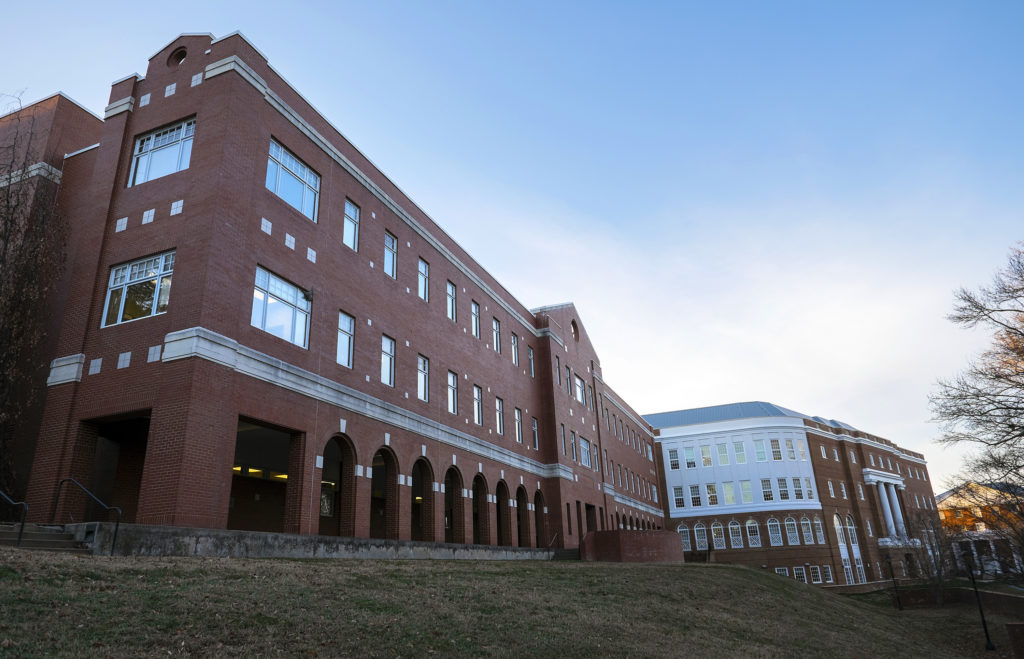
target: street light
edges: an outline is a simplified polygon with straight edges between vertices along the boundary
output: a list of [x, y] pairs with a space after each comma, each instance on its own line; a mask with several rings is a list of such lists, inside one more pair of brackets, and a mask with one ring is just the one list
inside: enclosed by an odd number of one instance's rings
[[963, 555], [973, 587], [975, 593], [981, 619], [986, 638], [986, 651], [993, 651], [996, 649], [991, 640], [987, 626], [980, 597], [973, 572], [973, 558], [970, 552], [964, 551]]
[[903, 606], [898, 591], [898, 583], [895, 577], [891, 557], [888, 553], [885, 556], [890, 572], [891, 577], [894, 587], [894, 591], [896, 599], [897, 609], [899, 610], [903, 610]]

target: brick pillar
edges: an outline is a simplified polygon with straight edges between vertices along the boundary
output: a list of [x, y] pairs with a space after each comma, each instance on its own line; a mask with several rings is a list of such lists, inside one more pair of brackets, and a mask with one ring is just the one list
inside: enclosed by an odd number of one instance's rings
[[284, 532], [289, 533], [300, 533], [307, 534], [316, 533], [319, 519], [319, 480], [314, 473], [320, 471], [315, 469], [314, 457], [309, 450], [305, 433], [298, 432], [291, 435], [289, 450], [288, 479], [286, 489]]
[[[411, 540], [412, 510], [412, 504], [411, 500], [412, 494], [412, 469], [410, 465], [404, 479], [398, 480], [398, 476], [396, 475], [397, 484], [395, 489], [398, 497], [398, 505], [393, 508], [397, 511], [397, 536], [389, 535], [389, 537], [396, 537], [401, 540]], [[397, 460], [395, 469], [397, 470]]]
[[26, 495], [28, 506], [28, 521], [43, 523], [49, 522], [57, 492], [57, 485], [61, 479], [71, 476], [70, 463], [66, 458], [79, 450], [79, 440], [91, 443], [91, 451], [95, 451], [95, 434], [91, 438], [80, 436], [79, 422], [72, 422], [73, 401], [79, 387], [76, 382], [50, 387], [47, 391], [40, 431]]
[[354, 516], [354, 531], [353, 536], [359, 538], [370, 538], [370, 505], [372, 492], [371, 487], [372, 483], [370, 478], [366, 477], [366, 470], [370, 465], [362, 465], [361, 475], [359, 469], [354, 477], [355, 481], [354, 487], [355, 495], [353, 504]]

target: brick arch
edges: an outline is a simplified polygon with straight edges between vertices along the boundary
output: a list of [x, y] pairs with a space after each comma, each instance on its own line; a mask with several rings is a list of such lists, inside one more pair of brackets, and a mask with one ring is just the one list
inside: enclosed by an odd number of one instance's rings
[[496, 485], [495, 492], [495, 505], [497, 529], [497, 544], [503, 546], [512, 546], [511, 522], [510, 505], [509, 507], [510, 494], [507, 486], [503, 480], [499, 480]]
[[487, 503], [489, 493], [486, 479], [481, 472], [474, 477], [472, 488], [472, 512], [473, 544], [490, 544], [490, 522]]
[[324, 459], [321, 474], [319, 526], [319, 534], [351, 537], [355, 535], [356, 495], [355, 467], [358, 462], [356, 447], [349, 436], [337, 432], [326, 440], [320, 452]]
[[410, 536], [412, 540], [435, 541], [434, 524], [434, 495], [433, 488], [434, 476], [432, 467], [426, 457], [421, 457], [414, 462], [410, 477], [411, 481], [410, 493], [411, 501], [411, 508], [410, 523], [411, 531]]
[[462, 477], [458, 468], [453, 465], [445, 472], [444, 489], [444, 506], [445, 534], [444, 541], [450, 543], [466, 543], [465, 528], [464, 501], [463, 492], [464, 486]]
[[389, 447], [383, 446], [376, 451], [371, 462], [371, 494], [369, 503], [370, 511], [370, 538], [399, 539], [399, 490], [398, 483], [399, 465], [396, 455]]
[[531, 547], [531, 542], [529, 504], [529, 497], [524, 486], [520, 485], [516, 491], [517, 523], [518, 547]]

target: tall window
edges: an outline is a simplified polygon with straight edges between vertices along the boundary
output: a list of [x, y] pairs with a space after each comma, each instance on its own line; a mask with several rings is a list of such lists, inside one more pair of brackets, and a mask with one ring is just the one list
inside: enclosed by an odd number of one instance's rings
[[746, 464], [745, 446], [743, 441], [737, 441], [733, 443], [733, 447], [735, 456], [735, 460], [736, 464]]
[[677, 508], [685, 508], [685, 499], [684, 490], [682, 486], [673, 486], [673, 495], [674, 503]]
[[708, 544], [707, 539], [706, 528], [703, 523], [697, 523], [694, 528], [694, 535], [697, 551], [703, 551], [708, 549]]
[[575, 431], [570, 431], [570, 441], [571, 455], [573, 462], [578, 460], [577, 456], [576, 441], [576, 435]]
[[813, 565], [809, 567], [811, 583], [816, 584], [822, 583], [821, 571], [819, 566]]
[[578, 374], [575, 378], [575, 396], [576, 400], [580, 403], [585, 403], [585, 382]]
[[381, 363], [381, 383], [394, 387], [395, 339], [382, 334]]
[[727, 505], [735, 504], [735, 483], [731, 481], [723, 482], [723, 491], [724, 503]]
[[583, 466], [590, 467], [592, 466], [591, 459], [591, 447], [590, 442], [581, 436], [579, 439], [580, 453], [580, 461]]
[[[563, 456], [567, 456], [566, 436], [565, 432], [565, 428], [564, 424], [560, 424], [560, 434], [562, 450], [563, 452]], [[620, 480], [621, 483], [621, 477]]]
[[748, 480], [740, 481], [741, 489], [741, 499], [742, 503], [747, 504], [752, 503], [752, 493], [751, 482]]
[[840, 482], [840, 484], [841, 494], [843, 499], [847, 499], [848, 498], [846, 486], [845, 482]]
[[835, 498], [834, 486], [833, 485], [832, 481], [828, 480], [827, 483], [829, 494], [831, 498]]
[[473, 390], [473, 420], [476, 425], [482, 425], [482, 389], [480, 386], [474, 385]]
[[706, 486], [706, 492], [709, 506], [713, 506], [718, 505], [717, 485], [713, 483], [707, 483]]
[[815, 535], [817, 540], [817, 544], [825, 544], [825, 538], [822, 521], [817, 517], [815, 517], [814, 522]]
[[804, 566], [796, 566], [793, 569], [794, 580], [795, 579], [804, 583], [807, 583], [806, 572]]
[[796, 460], [796, 454], [793, 439], [786, 439], [786, 444], [787, 456], [789, 460]]
[[396, 237], [388, 232], [385, 232], [385, 239], [384, 262], [384, 270], [387, 275], [393, 278], [397, 277], [397, 241]]
[[454, 322], [457, 320], [457, 289], [454, 283], [447, 281], [446, 286], [446, 305], [447, 317]]
[[555, 371], [557, 384], [560, 388], [562, 381], [561, 376], [561, 372], [560, 359], [556, 354], [555, 359]]
[[[566, 365], [565, 368], [565, 381], [568, 395], [572, 396], [571, 371], [570, 366]], [[621, 426], [622, 422], [620, 420], [620, 437], [622, 434], [622, 430]]]
[[495, 397], [496, 423], [496, 431], [498, 435], [504, 435], [503, 407], [503, 400], [499, 397]]
[[728, 444], [722, 443], [717, 445], [717, 449], [719, 465], [730, 465], [728, 449]]
[[511, 343], [512, 361], [515, 366], [519, 366], [519, 342], [518, 337], [515, 333], [511, 333]]
[[715, 550], [726, 549], [726, 540], [723, 525], [719, 522], [715, 522], [711, 525], [713, 546]]
[[804, 543], [809, 545], [814, 544], [814, 537], [810, 520], [806, 517], [802, 517], [800, 522]]
[[500, 321], [496, 318], [492, 318], [492, 342], [494, 351], [499, 354], [501, 353], [501, 336]]
[[780, 441], [777, 439], [771, 439], [770, 441], [772, 456], [773, 461], [782, 461], [782, 453], [780, 445]]
[[694, 507], [700, 507], [702, 504], [699, 485], [690, 485], [690, 491], [691, 505]]
[[754, 443], [756, 459], [759, 462], [763, 462], [767, 460], [765, 448], [764, 440], [760, 439], [755, 439]]
[[429, 301], [429, 264], [424, 260], [421, 257], [418, 262], [418, 296], [425, 301]]
[[343, 243], [351, 249], [358, 251], [358, 240], [360, 217], [360, 208], [350, 200], [346, 198], [343, 225]]
[[683, 552], [687, 552], [691, 551], [691, 542], [688, 527], [682, 524], [677, 527], [677, 532], [680, 536], [682, 548]]
[[803, 500], [803, 491], [801, 483], [800, 478], [793, 478], [792, 481], [793, 485], [794, 499], [799, 500]]
[[514, 408], [515, 437], [518, 443], [522, 443], [523, 439], [522, 416], [522, 411], [518, 408]]
[[830, 565], [823, 565], [822, 568], [826, 583], [832, 583], [833, 581], [832, 570]]
[[811, 481], [810, 477], [805, 477], [804, 481], [805, 485], [806, 498], [809, 500], [814, 500], [814, 492]]
[[139, 184], [183, 170], [189, 167], [195, 124], [195, 119], [190, 119], [136, 138], [128, 187]]
[[277, 142], [272, 140], [270, 145], [266, 183], [266, 187], [310, 219], [316, 222], [320, 179], [319, 175]]
[[422, 355], [419, 355], [417, 365], [417, 397], [422, 401], [428, 401], [429, 397], [429, 359]]
[[471, 301], [471, 332], [474, 337], [479, 339], [481, 335], [480, 318], [480, 305], [475, 301]]
[[774, 498], [771, 480], [769, 479], [761, 479], [763, 499], [766, 502], [774, 500]]
[[342, 365], [351, 368], [353, 363], [354, 331], [355, 318], [344, 312], [339, 311], [337, 362]]
[[784, 501], [789, 500], [789, 492], [787, 480], [786, 478], [778, 478], [779, 496], [780, 500]]
[[741, 524], [735, 521], [731, 521], [729, 524], [730, 542], [731, 548], [736, 549], [743, 548], [744, 544]]
[[787, 517], [784, 522], [786, 531], [787, 543], [790, 545], [799, 545], [800, 543], [798, 526], [796, 520], [791, 517]]
[[705, 445], [700, 447], [701, 454], [702, 458], [702, 467], [712, 467], [712, 460], [710, 447]]
[[538, 421], [536, 418], [532, 418], [532, 428], [533, 448], [537, 451], [539, 448], [539, 440]]
[[447, 408], [449, 413], [454, 414], [458, 414], [458, 395], [458, 377], [456, 373], [448, 371], [447, 376]]
[[696, 465], [694, 449], [691, 447], [684, 447], [684, 456], [687, 469], [688, 468], [696, 468]]
[[148, 317], [166, 312], [168, 304], [175, 258], [175, 251], [170, 251], [162, 254], [113, 267], [110, 276], [103, 317], [103, 326], [108, 326]]
[[769, 534], [770, 546], [780, 546], [783, 544], [781, 528], [779, 521], [774, 518], [770, 518], [767, 522], [767, 526]]
[[678, 449], [669, 449], [668, 453], [670, 468], [672, 470], [678, 470], [680, 466], [678, 453]]
[[756, 548], [761, 547], [761, 542], [759, 530], [759, 527], [756, 521], [751, 519], [746, 522], [746, 526], [748, 545], [752, 548]]
[[303, 348], [307, 347], [307, 332], [310, 304], [303, 290], [262, 268], [257, 268], [254, 292], [251, 325]]
[[532, 347], [528, 346], [528, 354], [529, 370], [529, 374], [531, 378], [535, 377], [535, 372], [534, 351]]

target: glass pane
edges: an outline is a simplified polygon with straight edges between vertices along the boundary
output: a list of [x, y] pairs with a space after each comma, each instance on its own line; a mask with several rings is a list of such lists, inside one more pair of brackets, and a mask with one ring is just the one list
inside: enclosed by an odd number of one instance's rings
[[302, 213], [310, 219], [315, 219], [315, 211], [316, 193], [309, 188], [305, 188], [304, 198], [302, 208]]
[[338, 339], [337, 360], [339, 364], [349, 367], [351, 367], [351, 337], [347, 334], [343, 332], [339, 332]]
[[267, 300], [265, 317], [263, 329], [268, 332], [283, 339], [291, 341], [292, 336], [292, 321], [294, 312], [293, 307], [282, 302], [272, 296], [267, 296]]
[[160, 281], [160, 287], [156, 313], [164, 313], [167, 309], [170, 291], [171, 289], [171, 276], [163, 276]]
[[268, 165], [266, 179], [266, 188], [276, 192], [276, 187], [279, 165], [272, 160], [268, 160]]
[[181, 171], [187, 169], [190, 163], [190, 157], [192, 146], [192, 139], [187, 139], [182, 144], [181, 154], [179, 159], [177, 171]]
[[144, 317], [150, 316], [152, 313], [156, 288], [156, 279], [130, 284], [126, 289], [125, 301], [121, 319], [122, 322]]
[[262, 329], [263, 323], [263, 317], [266, 297], [264, 292], [255, 288], [253, 298], [253, 305], [251, 319], [251, 325]]
[[294, 338], [292, 342], [301, 347], [306, 347], [306, 334], [308, 315], [304, 313], [296, 311], [294, 315], [294, 321], [295, 325], [294, 330]]
[[169, 146], [153, 151], [150, 157], [150, 165], [147, 180], [151, 180], [176, 172], [179, 153], [179, 144], [174, 144]]
[[146, 169], [149, 159], [149, 154], [145, 154], [140, 156], [136, 157], [133, 167], [133, 173], [131, 179], [131, 184], [139, 184], [144, 182], [147, 180], [145, 176]]
[[282, 170], [280, 174], [279, 185], [277, 192], [279, 196], [296, 209], [302, 209], [302, 198], [304, 186], [298, 178], [286, 170]]
[[353, 249], [356, 249], [356, 243], [357, 233], [356, 235], [357, 226], [354, 222], [347, 218], [346, 217], [344, 224], [343, 237], [343, 241], [345, 245]]
[[104, 326], [115, 324], [118, 322], [121, 302], [123, 295], [123, 288], [118, 288], [111, 291], [108, 298], [108, 303], [104, 321]]
[[395, 257], [394, 253], [388, 250], [385, 250], [384, 261], [384, 269], [386, 274], [393, 277], [395, 276]]

